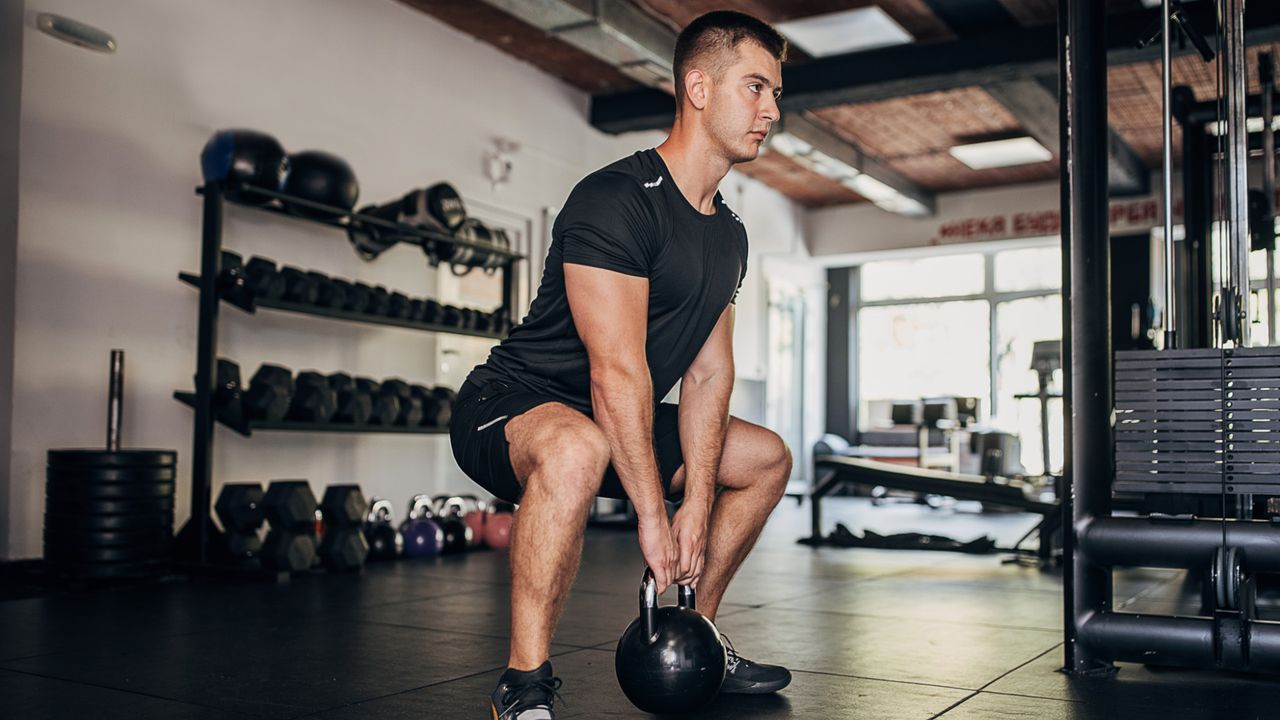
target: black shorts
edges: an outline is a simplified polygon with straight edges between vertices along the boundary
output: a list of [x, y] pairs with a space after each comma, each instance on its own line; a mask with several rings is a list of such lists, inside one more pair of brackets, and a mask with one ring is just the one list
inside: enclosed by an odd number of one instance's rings
[[[489, 493], [503, 500], [518, 504], [523, 490], [517, 479], [510, 460], [510, 448], [505, 435], [505, 425], [512, 419], [540, 405], [558, 400], [503, 380], [488, 381], [479, 387], [469, 379], [460, 389], [453, 410], [450, 430], [452, 450], [456, 461], [463, 471]], [[678, 430], [678, 405], [661, 403], [655, 407], [654, 430], [654, 445], [665, 496], [671, 500], [678, 500], [670, 493], [672, 480], [683, 463]], [[600, 497], [628, 499], [620, 480], [612, 464], [607, 468], [599, 493]]]

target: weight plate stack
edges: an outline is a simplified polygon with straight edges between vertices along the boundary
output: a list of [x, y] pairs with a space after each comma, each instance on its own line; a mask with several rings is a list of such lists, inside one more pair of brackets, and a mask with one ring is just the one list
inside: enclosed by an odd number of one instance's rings
[[176, 452], [169, 450], [126, 450], [116, 451], [61, 449], [48, 451], [44, 537], [44, 556], [51, 572], [80, 579], [132, 578], [162, 574], [170, 559], [172, 551]]

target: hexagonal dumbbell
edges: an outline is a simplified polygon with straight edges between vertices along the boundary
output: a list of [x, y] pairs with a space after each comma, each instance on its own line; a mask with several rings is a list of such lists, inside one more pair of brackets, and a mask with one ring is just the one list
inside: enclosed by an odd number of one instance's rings
[[304, 480], [270, 482], [264, 498], [265, 514], [271, 528], [263, 545], [263, 560], [269, 568], [279, 571], [300, 571], [309, 569], [316, 560], [315, 523], [317, 503], [308, 483]]

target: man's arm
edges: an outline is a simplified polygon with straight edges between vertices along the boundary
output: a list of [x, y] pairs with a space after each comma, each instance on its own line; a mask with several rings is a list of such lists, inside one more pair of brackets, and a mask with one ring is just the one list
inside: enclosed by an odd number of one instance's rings
[[682, 584], [696, 583], [701, 574], [705, 553], [705, 541], [729, 419], [728, 407], [735, 376], [732, 341], [735, 307], [731, 304], [726, 307], [711, 334], [684, 375], [681, 381], [678, 424], [685, 471], [684, 501], [672, 525], [679, 553], [675, 581]]
[[640, 526], [640, 545], [661, 590], [671, 583], [674, 570], [674, 545], [666, 515], [662, 485], [653, 446], [653, 388], [646, 357], [649, 279], [578, 264], [564, 264], [566, 291], [574, 324], [586, 348], [590, 367], [590, 387], [594, 418], [609, 442], [612, 464], [636, 510]]

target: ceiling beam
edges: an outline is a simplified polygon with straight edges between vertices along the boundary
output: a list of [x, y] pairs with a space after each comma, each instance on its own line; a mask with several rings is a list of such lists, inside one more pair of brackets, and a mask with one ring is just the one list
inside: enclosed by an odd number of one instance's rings
[[[1056, 91], [1049, 88], [1044, 80], [1032, 77], [987, 84], [984, 89], [1015, 117], [1030, 136], [1055, 155], [1059, 155], [1060, 145], [1058, 99]], [[1109, 166], [1111, 192], [1115, 195], [1142, 195], [1150, 192], [1150, 173], [1143, 162], [1114, 129], [1109, 128], [1110, 161]]]
[[[1003, 31], [933, 43], [903, 45], [817, 59], [784, 70], [784, 93], [779, 103], [785, 112], [867, 102], [1042, 76], [1057, 76], [1057, 30], [1055, 25]], [[591, 123], [599, 130], [616, 133], [669, 127], [675, 110], [672, 96], [657, 90], [643, 89], [591, 98]], [[1159, 42], [1140, 50], [1135, 44], [1159, 14], [1155, 9], [1114, 14], [1107, 19], [1108, 62], [1114, 66], [1159, 59]], [[1280, 2], [1252, 2], [1246, 8], [1246, 42], [1251, 45], [1280, 41]], [[1185, 5], [1186, 12], [1198, 19], [1210, 3]], [[1195, 49], [1174, 47], [1175, 54], [1192, 54]]]

